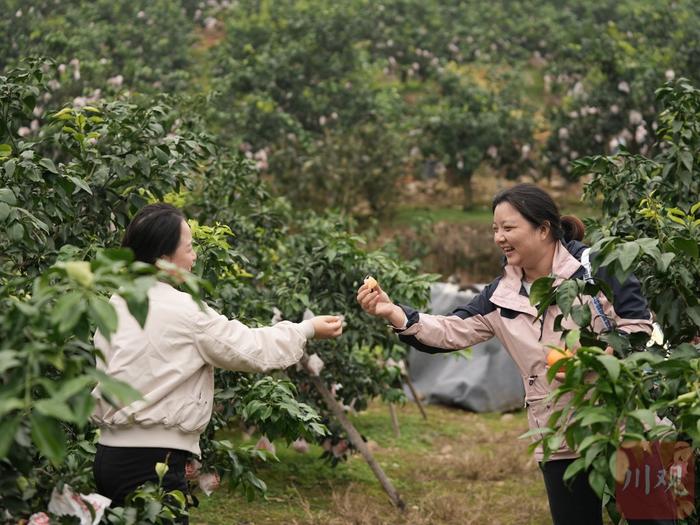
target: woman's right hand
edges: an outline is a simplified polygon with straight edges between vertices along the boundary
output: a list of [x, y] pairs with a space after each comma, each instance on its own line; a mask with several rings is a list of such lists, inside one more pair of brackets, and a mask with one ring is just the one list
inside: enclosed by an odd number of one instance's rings
[[343, 321], [341, 317], [328, 315], [319, 315], [321, 316], [316, 316], [311, 319], [314, 329], [314, 339], [328, 339], [337, 337], [342, 334], [342, 325]]
[[392, 302], [387, 294], [381, 288], [377, 283], [372, 289], [365, 283], [358, 289], [357, 300], [363, 310], [371, 315], [383, 318], [397, 328], [403, 326], [406, 320], [405, 314], [401, 308]]

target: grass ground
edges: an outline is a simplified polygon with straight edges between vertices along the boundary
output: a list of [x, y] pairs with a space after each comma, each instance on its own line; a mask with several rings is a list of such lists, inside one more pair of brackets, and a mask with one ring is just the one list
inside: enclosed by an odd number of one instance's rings
[[377, 403], [352, 419], [359, 431], [369, 439], [375, 455], [407, 504], [407, 511], [400, 513], [392, 507], [364, 460], [358, 455], [333, 470], [318, 458], [322, 449], [314, 446], [308, 454], [299, 454], [282, 444], [276, 444], [280, 462], [262, 466], [258, 474], [269, 485], [268, 499], [248, 502], [238, 494], [222, 488], [210, 498], [202, 497], [201, 507], [192, 512], [191, 524], [233, 525], [284, 524], [337, 525], [346, 524], [363, 525], [378, 524], [417, 525], [440, 524], [542, 525], [550, 523], [546, 496], [538, 467], [527, 450], [527, 443], [517, 437], [528, 429], [524, 413], [508, 414], [478, 414], [437, 406], [427, 406], [428, 421], [422, 419], [415, 405], [408, 404], [398, 409], [401, 437], [394, 437], [387, 405]]
[[394, 225], [405, 225], [412, 224], [423, 221], [432, 223], [442, 221], [452, 223], [466, 223], [489, 224], [492, 222], [492, 213], [490, 209], [482, 208], [476, 208], [472, 210], [466, 211], [458, 207], [450, 208], [406, 207], [408, 206], [402, 206], [397, 209], [393, 219]]

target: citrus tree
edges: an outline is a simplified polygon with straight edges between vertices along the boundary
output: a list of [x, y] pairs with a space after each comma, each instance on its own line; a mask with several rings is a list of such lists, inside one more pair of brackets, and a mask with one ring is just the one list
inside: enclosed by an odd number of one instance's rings
[[[328, 346], [311, 346], [309, 351], [324, 354], [335, 382], [344, 384], [359, 410], [374, 395], [387, 395], [400, 383], [382, 365], [397, 349], [380, 346], [391, 338], [384, 326], [366, 329], [353, 295], [365, 272], [380, 272], [388, 281], [401, 280], [416, 267], [397, 262], [388, 254], [366, 252], [362, 239], [350, 233], [351, 224], [338, 217], [295, 217], [285, 200], [271, 198], [252, 163], [220, 146], [205, 131], [197, 115], [176, 111], [170, 98], [99, 102], [96, 106], [67, 106], [50, 111], [46, 124], [27, 137], [18, 133], [47, 89], [44, 62], [38, 60], [0, 76], [0, 110], [5, 125], [0, 131], [0, 221], [7, 235], [0, 237], [0, 300], [2, 304], [0, 356], [0, 405], [1, 511], [4, 519], [15, 520], [45, 509], [53, 492], [66, 485], [82, 493], [92, 492], [91, 466], [96, 433], [87, 421], [94, 405], [89, 392], [98, 380], [114, 403], [131, 401], [139, 393], [96, 372], [91, 336], [97, 327], [106, 335], [116, 330], [116, 314], [106, 300], [111, 293], [123, 294], [137, 319], [146, 320], [148, 288], [159, 278], [149, 266], [132, 262], [130, 252], [114, 250], [131, 215], [145, 203], [163, 199], [182, 206], [190, 218], [201, 257], [195, 274], [183, 284], [185, 290], [210, 302], [216, 309], [252, 324], [269, 324], [277, 306], [285, 318], [300, 321], [306, 308], [345, 314], [350, 328], [345, 339]], [[264, 482], [254, 475], [255, 462], [269, 458], [266, 452], [220, 439], [216, 432], [237, 420], [256, 427], [271, 439], [316, 440], [329, 435], [321, 419], [328, 410], [316, 403], [301, 372], [267, 379], [221, 371], [217, 376], [216, 413], [202, 443], [205, 470], [218, 472], [251, 497], [265, 490]], [[124, 509], [110, 509], [105, 516], [111, 523], [164, 522], [183, 512], [183, 497], [148, 485], [133, 493]], [[425, 298], [429, 279], [423, 277], [403, 285], [407, 300]], [[370, 347], [375, 349], [371, 356], [358, 360]]]
[[[612, 157], [592, 157], [575, 162], [574, 169], [581, 174], [593, 174], [585, 195], [593, 202], [603, 202], [604, 217], [590, 224], [594, 270], [605, 269], [609, 276], [622, 282], [635, 272], [663, 333], [655, 333], [650, 340], [624, 335], [614, 330], [599, 336], [590, 332], [591, 314], [583, 296], [601, 291], [610, 295], [609, 289], [599, 280], [594, 284], [569, 279], [553, 290], [549, 279], [539, 281], [531, 300], [542, 307], [554, 301], [581, 327], [567, 334], [567, 346], [583, 345], [572, 358], [564, 359], [551, 367], [549, 378], [566, 366], [566, 378], [556, 392], [555, 398], [567, 393], [573, 396], [567, 407], [553, 415], [540, 440], [546, 451], [556, 450], [563, 439], [582, 456], [567, 469], [566, 479], [582, 471], [588, 471], [591, 485], [606, 501], [615, 493], [615, 483], [623, 483], [626, 463], [619, 451], [636, 443], [655, 440], [685, 442], [696, 451], [700, 445], [700, 405], [698, 376], [700, 356], [700, 190], [697, 168], [700, 157], [700, 91], [684, 79], [657, 90], [658, 104], [665, 109], [658, 115], [659, 131], [654, 157], [645, 157], [624, 152]], [[679, 517], [693, 524], [696, 515], [691, 502], [679, 506]], [[615, 355], [606, 355], [601, 349], [608, 345], [615, 349]]]

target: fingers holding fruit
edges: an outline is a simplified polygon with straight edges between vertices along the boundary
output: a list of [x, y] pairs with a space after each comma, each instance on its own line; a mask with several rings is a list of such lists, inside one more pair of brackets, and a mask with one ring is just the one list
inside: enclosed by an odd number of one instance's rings
[[320, 315], [322, 316], [316, 316], [311, 319], [314, 327], [314, 339], [328, 339], [337, 337], [342, 334], [343, 322], [342, 318], [338, 316]]
[[383, 318], [396, 328], [401, 329], [406, 326], [407, 319], [403, 309], [392, 302], [388, 295], [384, 292], [374, 277], [368, 276], [358, 290], [357, 300], [364, 311], [371, 315]]
[[358, 289], [357, 300], [363, 310], [372, 315], [386, 318], [391, 314], [396, 307], [385, 292], [381, 288], [375, 278], [370, 276], [366, 277], [362, 286]]

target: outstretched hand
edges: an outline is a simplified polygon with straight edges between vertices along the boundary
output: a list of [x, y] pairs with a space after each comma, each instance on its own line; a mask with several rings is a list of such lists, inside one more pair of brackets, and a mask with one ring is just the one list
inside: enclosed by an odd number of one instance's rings
[[337, 337], [342, 334], [342, 318], [338, 316], [324, 315], [316, 316], [311, 319], [315, 332], [314, 339], [328, 339]]
[[366, 283], [358, 288], [357, 300], [363, 310], [369, 314], [378, 317], [384, 318], [394, 326], [399, 327], [405, 322], [405, 315], [402, 309], [391, 301], [387, 293], [383, 291], [379, 284], [375, 282], [372, 287]]

